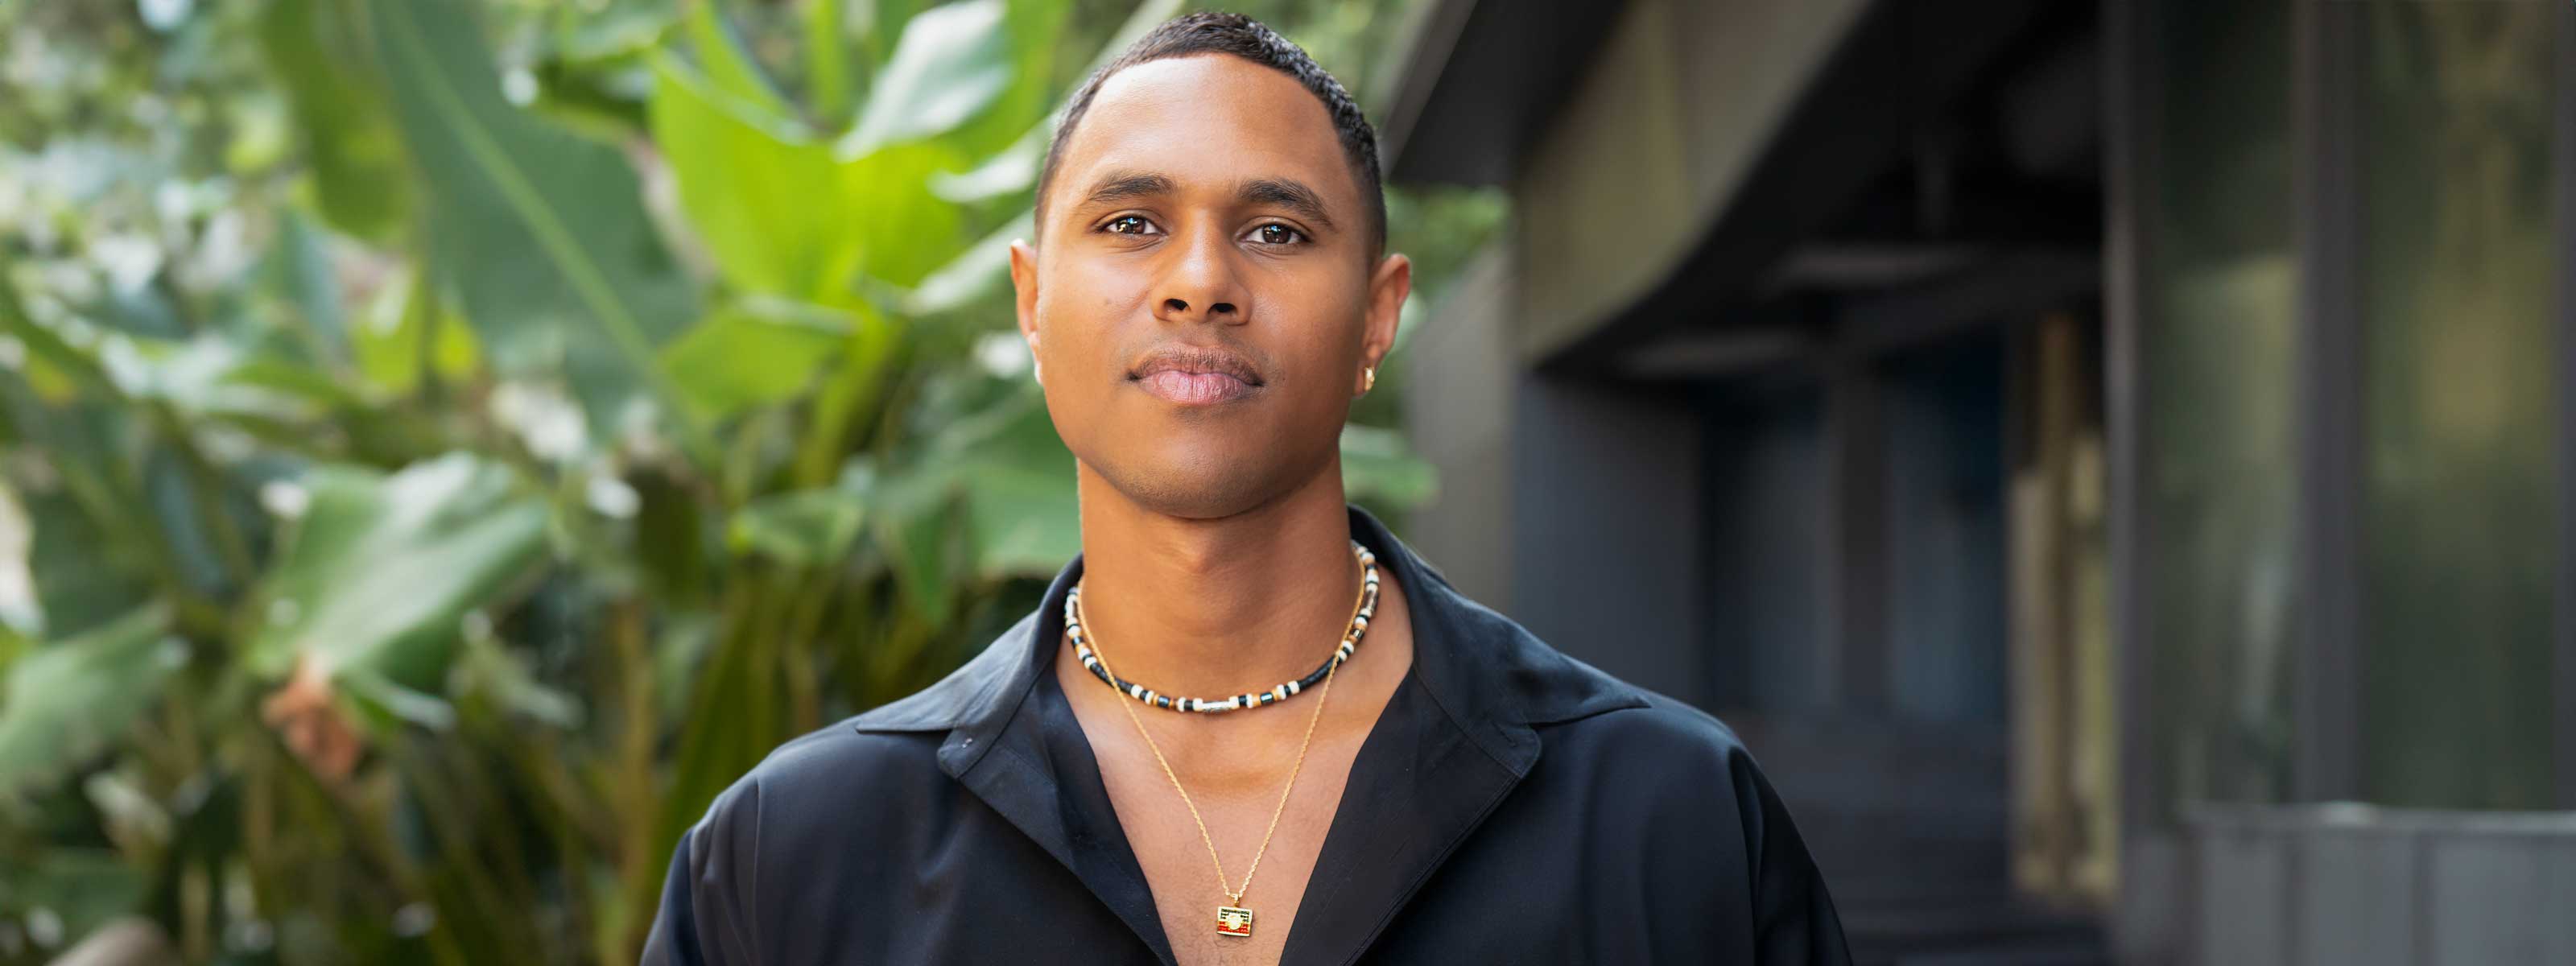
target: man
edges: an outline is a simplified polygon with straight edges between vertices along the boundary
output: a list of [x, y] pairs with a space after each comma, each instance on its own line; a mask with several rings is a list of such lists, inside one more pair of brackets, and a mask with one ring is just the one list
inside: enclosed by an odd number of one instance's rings
[[1077, 459], [1082, 547], [1031, 613], [942, 683], [787, 744], [721, 796], [678, 847], [645, 958], [654, 963], [1584, 963], [1842, 963], [1848, 959], [1832, 904], [1788, 816], [1736, 738], [1711, 716], [1572, 660], [1470, 599], [1343, 494], [1337, 440], [1352, 401], [1369, 390], [1394, 339], [1410, 263], [1384, 251], [1385, 222], [1372, 130], [1340, 85], [1267, 27], [1232, 14], [1191, 14], [1162, 25], [1089, 80], [1073, 98], [1041, 171], [1035, 243], [1011, 248], [1018, 320], [1055, 426]]

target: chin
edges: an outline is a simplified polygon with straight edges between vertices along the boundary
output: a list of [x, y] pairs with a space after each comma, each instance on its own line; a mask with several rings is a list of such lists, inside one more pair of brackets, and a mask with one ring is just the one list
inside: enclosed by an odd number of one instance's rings
[[1262, 505], [1279, 496], [1275, 474], [1241, 460], [1221, 458], [1166, 463], [1136, 472], [1104, 474], [1112, 485], [1136, 505], [1164, 515], [1192, 519], [1214, 519], [1237, 515]]

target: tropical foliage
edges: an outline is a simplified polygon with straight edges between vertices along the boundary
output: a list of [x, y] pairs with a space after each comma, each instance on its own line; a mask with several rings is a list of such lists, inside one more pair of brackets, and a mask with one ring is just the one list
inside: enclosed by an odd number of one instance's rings
[[[1053, 435], [1010, 326], [1003, 244], [1022, 233], [1049, 111], [1099, 55], [1177, 10], [1177, 2], [815, 0], [743, 6], [674, 0], [283, 0], [219, 5], [0, 4], [0, 380], [0, 963], [43, 962], [107, 921], [140, 917], [192, 962], [633, 962], [676, 837], [717, 791], [783, 739], [932, 681], [1027, 607], [1077, 545], [1070, 457]], [[1353, 497], [1396, 511], [1430, 496], [1431, 476], [1399, 443], [1384, 379], [1344, 439]], [[1501, 217], [1490, 197], [1392, 198], [1433, 286]], [[1398, 3], [1342, 2], [1253, 11], [1349, 44]]]

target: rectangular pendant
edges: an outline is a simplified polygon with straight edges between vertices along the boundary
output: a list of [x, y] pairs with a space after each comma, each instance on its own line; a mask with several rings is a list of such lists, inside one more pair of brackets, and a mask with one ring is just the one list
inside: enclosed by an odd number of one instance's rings
[[1217, 932], [1222, 935], [1240, 937], [1248, 937], [1252, 935], [1253, 912], [1247, 908], [1220, 906], [1217, 910]]

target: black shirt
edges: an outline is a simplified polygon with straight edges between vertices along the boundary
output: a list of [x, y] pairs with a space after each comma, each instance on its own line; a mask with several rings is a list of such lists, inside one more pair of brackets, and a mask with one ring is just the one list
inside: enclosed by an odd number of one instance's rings
[[[1848, 963], [1843, 937], [1827, 891], [1781, 803], [1737, 738], [1713, 716], [1564, 656], [1503, 616], [1465, 597], [1365, 510], [1349, 507], [1352, 535], [1390, 567], [1410, 607], [1415, 660], [1360, 747], [1286, 943], [1283, 964]], [[1087, 740], [1052, 672], [1065, 593], [1082, 571], [1079, 554], [1054, 579], [1039, 606], [954, 674], [918, 693], [785, 743], [716, 800], [678, 845], [643, 960], [658, 964], [1174, 963], [1148, 884], [1117, 819]]]

